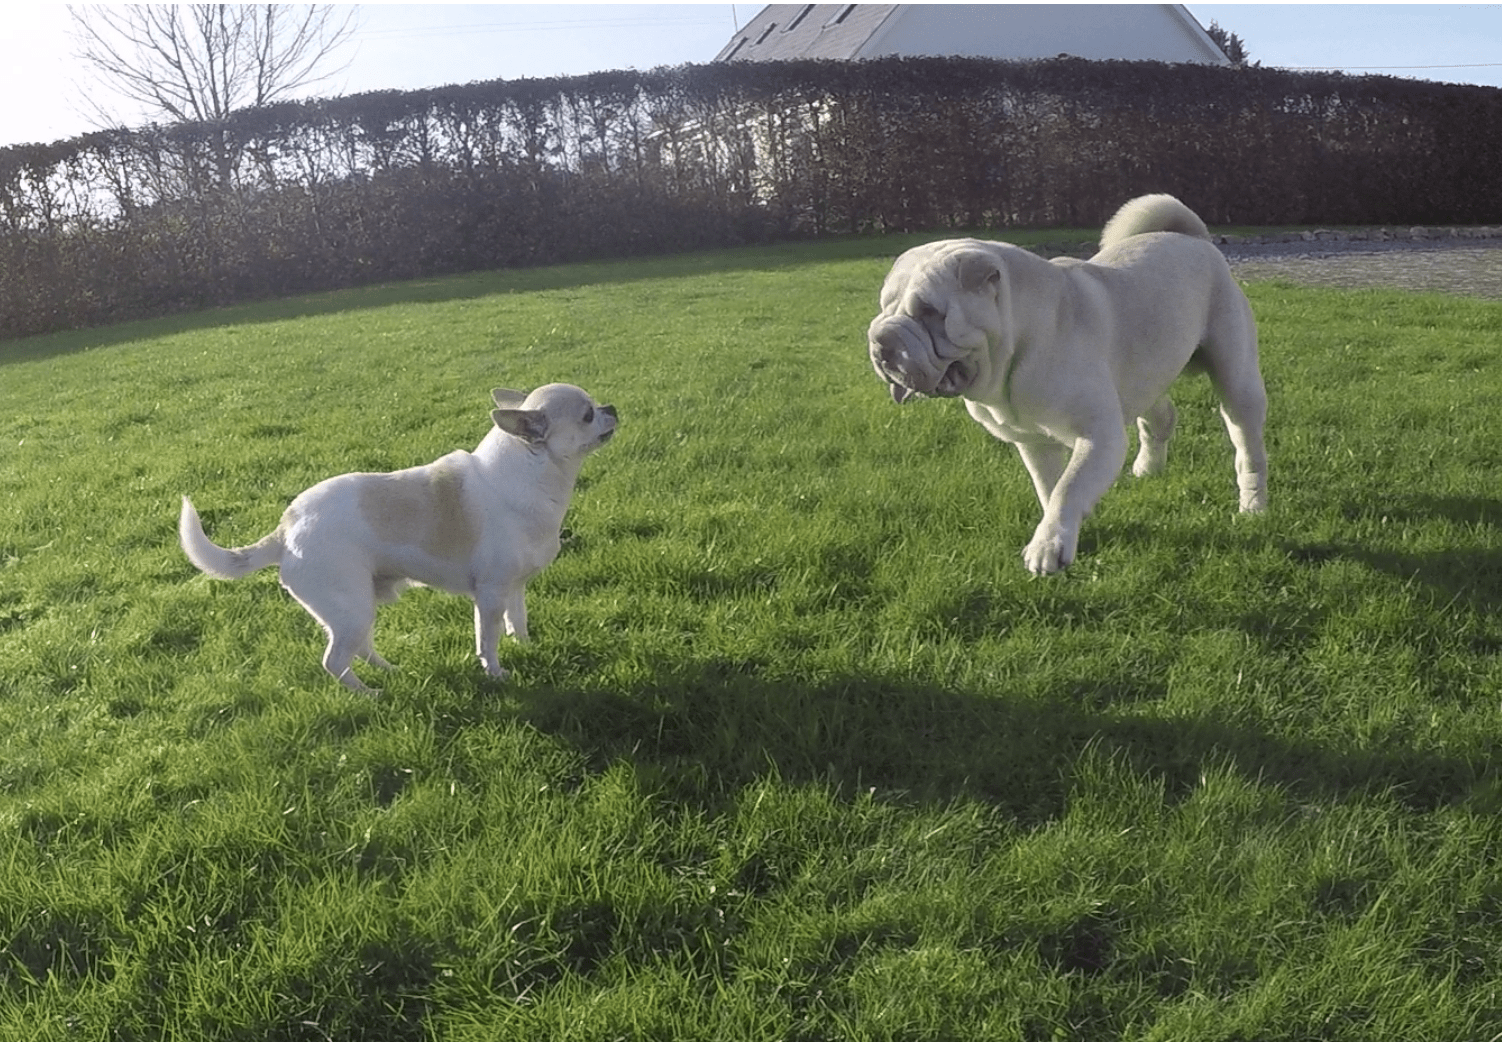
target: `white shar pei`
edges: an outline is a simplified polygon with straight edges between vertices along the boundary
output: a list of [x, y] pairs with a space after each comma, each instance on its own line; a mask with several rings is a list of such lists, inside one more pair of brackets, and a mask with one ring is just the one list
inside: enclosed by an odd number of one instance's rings
[[963, 398], [969, 414], [995, 436], [1015, 444], [1030, 474], [1044, 514], [1022, 556], [1032, 574], [1056, 573], [1073, 562], [1082, 521], [1118, 475], [1127, 455], [1126, 420], [1136, 418], [1141, 443], [1132, 471], [1139, 476], [1162, 470], [1176, 415], [1166, 390], [1191, 363], [1207, 370], [1221, 403], [1221, 412], [1233, 445], [1242, 512], [1262, 511], [1267, 503], [1267, 468], [1263, 437], [1267, 400], [1258, 365], [1256, 326], [1248, 303], [1199, 216], [1170, 195], [1149, 195], [1129, 201], [1104, 227], [1100, 251], [1087, 262], [1065, 258], [1046, 261], [1014, 245], [970, 239], [944, 240], [913, 248], [898, 258], [881, 288], [880, 313], [869, 326], [869, 357], [899, 404], [915, 394]]

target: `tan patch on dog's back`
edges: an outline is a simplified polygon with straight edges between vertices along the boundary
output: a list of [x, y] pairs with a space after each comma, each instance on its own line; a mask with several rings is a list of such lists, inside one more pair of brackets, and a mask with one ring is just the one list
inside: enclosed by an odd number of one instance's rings
[[360, 492], [360, 512], [381, 540], [392, 543], [412, 543], [439, 560], [452, 561], [468, 558], [479, 541], [479, 530], [472, 514], [468, 512], [464, 495], [464, 471], [461, 466], [441, 460], [431, 466], [372, 476]]

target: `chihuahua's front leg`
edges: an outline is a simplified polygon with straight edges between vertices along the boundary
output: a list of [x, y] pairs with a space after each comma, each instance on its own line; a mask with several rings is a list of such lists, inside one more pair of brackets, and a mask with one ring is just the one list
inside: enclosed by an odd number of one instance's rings
[[507, 634], [519, 643], [528, 641], [527, 614], [524, 598], [524, 586], [515, 586], [507, 595], [504, 604], [504, 620]]
[[499, 592], [490, 588], [475, 592], [475, 629], [477, 654], [488, 675], [502, 679], [508, 676], [508, 671], [499, 665], [498, 646], [503, 616], [503, 601]]

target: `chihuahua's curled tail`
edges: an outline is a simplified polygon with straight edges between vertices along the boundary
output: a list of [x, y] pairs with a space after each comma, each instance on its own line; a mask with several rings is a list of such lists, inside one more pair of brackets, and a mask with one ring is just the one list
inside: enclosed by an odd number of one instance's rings
[[280, 528], [253, 544], [243, 547], [228, 549], [216, 545], [206, 536], [198, 514], [188, 498], [184, 495], [179, 524], [179, 533], [181, 544], [190, 562], [205, 574], [218, 579], [233, 580], [281, 562], [285, 549]]

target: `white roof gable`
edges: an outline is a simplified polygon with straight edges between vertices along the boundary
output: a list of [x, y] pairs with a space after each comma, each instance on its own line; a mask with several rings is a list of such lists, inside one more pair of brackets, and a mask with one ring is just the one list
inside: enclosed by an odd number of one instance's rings
[[778, 4], [765, 6], [717, 55], [715, 61], [761, 61], [804, 58], [859, 59], [889, 56], [961, 56], [1009, 59], [1041, 59], [1066, 55], [1085, 58], [1229, 64], [1227, 59], [1183, 5], [971, 4]]

